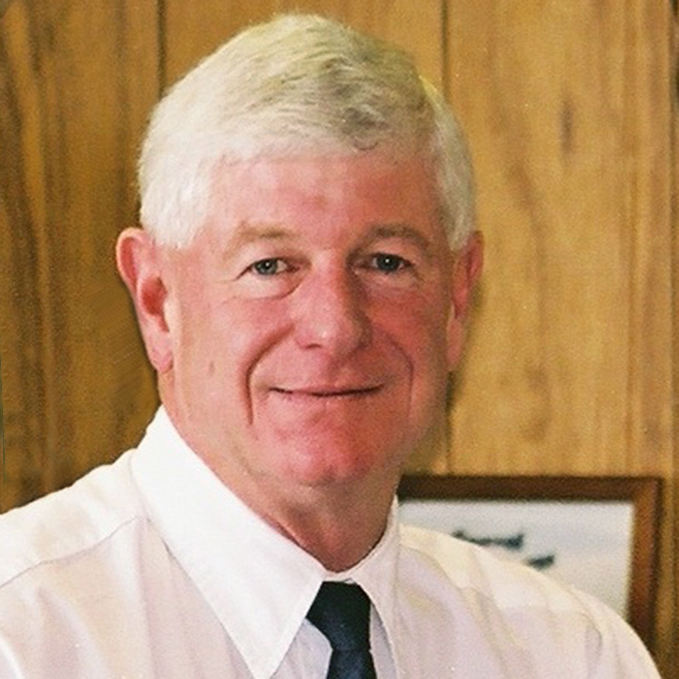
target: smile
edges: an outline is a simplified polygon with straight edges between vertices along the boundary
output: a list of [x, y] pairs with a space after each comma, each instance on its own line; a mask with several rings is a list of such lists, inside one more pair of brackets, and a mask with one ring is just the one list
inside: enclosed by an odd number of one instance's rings
[[338, 388], [314, 388], [288, 389], [277, 387], [271, 389], [272, 392], [293, 398], [298, 397], [304, 398], [331, 399], [351, 399], [360, 398], [372, 395], [378, 392], [383, 387], [377, 386]]

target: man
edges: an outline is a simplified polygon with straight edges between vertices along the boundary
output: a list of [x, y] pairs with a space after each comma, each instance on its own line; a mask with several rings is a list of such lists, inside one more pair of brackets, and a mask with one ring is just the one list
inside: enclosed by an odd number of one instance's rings
[[339, 678], [634, 679], [658, 676], [644, 649], [624, 623], [598, 603], [519, 567], [499, 563], [477, 548], [440, 535], [398, 526], [393, 496], [407, 456], [428, 433], [444, 407], [446, 375], [459, 361], [470, 294], [481, 270], [482, 244], [473, 227], [470, 168], [456, 124], [437, 92], [421, 80], [406, 54], [319, 17], [287, 16], [243, 32], [181, 80], [155, 110], [140, 159], [141, 229], [126, 229], [117, 243], [118, 268], [132, 296], [163, 404], [140, 445], [111, 466], [96, 470], [72, 487], [5, 516], [0, 529], [0, 678], [121, 677]]

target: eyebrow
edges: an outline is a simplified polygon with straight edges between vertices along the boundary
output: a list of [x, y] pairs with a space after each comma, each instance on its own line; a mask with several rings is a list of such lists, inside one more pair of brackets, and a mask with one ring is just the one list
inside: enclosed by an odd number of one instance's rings
[[244, 221], [240, 222], [235, 231], [227, 243], [226, 252], [232, 253], [243, 247], [255, 242], [264, 240], [277, 241], [287, 240], [291, 241], [298, 238], [295, 233], [278, 224], [263, 224]]

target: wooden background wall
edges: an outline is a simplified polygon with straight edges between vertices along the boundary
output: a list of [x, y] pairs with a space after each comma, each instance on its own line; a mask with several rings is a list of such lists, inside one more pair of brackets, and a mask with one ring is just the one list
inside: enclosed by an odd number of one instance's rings
[[425, 73], [442, 87], [458, 111], [469, 138], [477, 170], [479, 222], [487, 241], [487, 265], [464, 368], [456, 382], [450, 446], [414, 458], [412, 468], [435, 472], [657, 475], [666, 478], [655, 654], [666, 678], [678, 679], [679, 573], [675, 557], [679, 544], [677, 439], [675, 432], [679, 386], [679, 352], [675, 319], [679, 319], [679, 242], [676, 237], [677, 144], [676, 19], [670, 0], [621, 0], [617, 2], [537, 0], [298, 0], [294, 1], [184, 0], [0, 0], [0, 347], [5, 434], [0, 507], [5, 510], [65, 484], [136, 443], [156, 404], [153, 377], [146, 365], [129, 303], [113, 268], [113, 247], [118, 230], [135, 221], [134, 160], [148, 111], [166, 85], [244, 24], [292, 7], [330, 14], [411, 49]]

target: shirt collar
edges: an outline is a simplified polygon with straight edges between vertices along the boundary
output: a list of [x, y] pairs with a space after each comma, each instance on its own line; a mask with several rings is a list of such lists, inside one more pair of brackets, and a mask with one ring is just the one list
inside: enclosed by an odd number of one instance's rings
[[397, 652], [396, 636], [395, 589], [398, 536], [395, 506], [382, 540], [366, 558], [345, 573], [331, 575], [316, 559], [279, 533], [246, 506], [221, 482], [180, 437], [165, 410], [161, 406], [133, 457], [132, 468], [150, 519], [159, 531], [171, 552], [213, 609], [256, 679], [268, 679], [275, 671], [290, 647], [323, 580], [328, 579], [352, 580], [364, 588], [379, 614], [393, 653]]
[[396, 602], [397, 598], [396, 586], [400, 536], [398, 524], [398, 509], [396, 500], [394, 500], [384, 535], [374, 549], [360, 562], [350, 569], [342, 573], [325, 575], [327, 579], [353, 582], [361, 586], [368, 595], [378, 615], [386, 637], [396, 669], [397, 676], [401, 676], [401, 668], [406, 667], [400, 658], [407, 646], [399, 642], [399, 628]]

